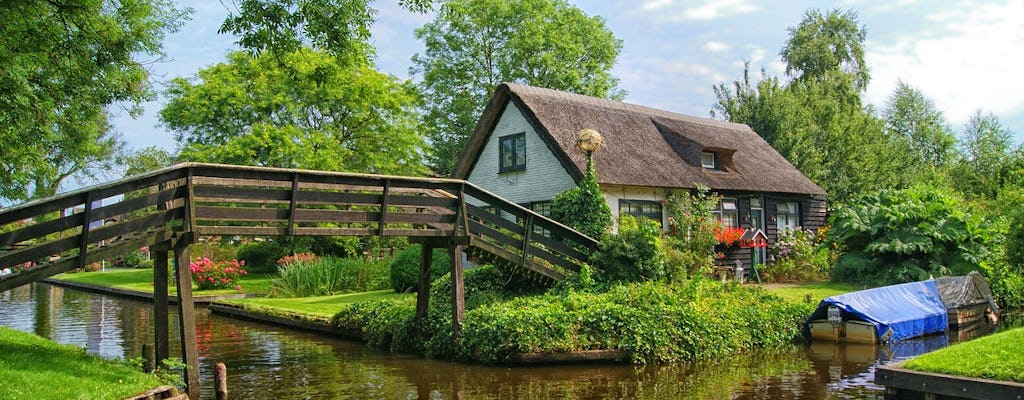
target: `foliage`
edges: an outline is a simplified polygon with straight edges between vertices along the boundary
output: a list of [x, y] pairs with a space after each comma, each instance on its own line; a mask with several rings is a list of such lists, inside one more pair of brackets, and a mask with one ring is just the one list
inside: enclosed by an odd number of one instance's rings
[[693, 192], [673, 192], [668, 199], [667, 210], [669, 217], [669, 231], [666, 240], [669, 250], [665, 252], [669, 260], [669, 268], [673, 270], [672, 275], [678, 278], [689, 276], [703, 275], [710, 272], [713, 266], [715, 254], [714, 246], [718, 243], [714, 232], [721, 225], [712, 212], [718, 205], [720, 197], [710, 193], [708, 188], [699, 185]]
[[1024, 383], [1024, 357], [1020, 352], [1008, 350], [1020, 348], [1024, 343], [1024, 329], [1016, 328], [958, 344], [910, 359], [905, 363], [905, 367], [912, 370], [986, 379]]
[[411, 72], [423, 78], [420, 87], [425, 99], [424, 119], [431, 148], [429, 163], [435, 173], [446, 175], [450, 173], [463, 150], [481, 112], [493, 90], [502, 82], [515, 82], [599, 97], [621, 98], [623, 93], [617, 89], [617, 80], [609, 74], [621, 47], [621, 41], [616, 39], [600, 17], [587, 16], [578, 8], [563, 0], [517, 0], [513, 1], [455, 0], [445, 2], [433, 21], [416, 30], [415, 36], [424, 42], [425, 51], [413, 56]]
[[983, 115], [979, 110], [969, 119], [959, 143], [964, 156], [953, 166], [952, 179], [957, 188], [971, 198], [994, 199], [1009, 179], [1014, 160], [1012, 135], [1010, 131], [1003, 127], [998, 118], [991, 114]]
[[915, 160], [915, 164], [936, 168], [943, 167], [952, 162], [955, 155], [955, 148], [956, 140], [941, 111], [937, 109], [933, 101], [925, 96], [921, 91], [899, 80], [896, 89], [889, 98], [886, 106], [882, 113], [887, 129], [909, 141], [909, 149]]
[[214, 261], [208, 258], [201, 257], [197, 257], [195, 261], [190, 262], [189, 266], [192, 276], [193, 281], [197, 284], [199, 290], [207, 290], [224, 289], [233, 287], [237, 290], [241, 291], [241, 286], [235, 284], [238, 277], [248, 273], [244, 268], [245, 264], [244, 260], [240, 262], [236, 260], [224, 261]]
[[799, 282], [818, 281], [829, 278], [832, 254], [828, 246], [821, 244], [826, 232], [816, 232], [798, 227], [794, 229], [787, 229], [780, 234], [776, 242], [771, 245], [769, 250], [775, 261], [761, 268], [765, 280], [778, 282], [783, 281], [794, 281]]
[[[406, 248], [397, 254], [390, 264], [390, 278], [391, 286], [396, 292], [417, 291], [420, 271], [420, 267], [421, 245], [415, 244]], [[450, 263], [450, 259], [448, 254], [445, 249], [437, 248], [433, 248], [430, 269], [430, 279], [435, 280], [449, 271]]]
[[857, 92], [866, 90], [869, 79], [869, 71], [865, 62], [863, 44], [866, 38], [866, 29], [858, 24], [856, 13], [852, 10], [842, 11], [834, 9], [822, 14], [821, 10], [812, 9], [807, 11], [799, 24], [795, 27], [788, 27], [789, 39], [780, 53], [782, 59], [787, 65], [786, 74], [800, 81], [822, 81], [845, 77], [852, 85], [851, 89]]
[[133, 250], [124, 255], [122, 260], [123, 266], [131, 268], [142, 268], [141, 264], [143, 260], [147, 258], [143, 252], [139, 250]]
[[[146, 293], [153, 293], [154, 269], [108, 269], [102, 272], [57, 275], [53, 279], [90, 284]], [[242, 285], [246, 294], [264, 294], [268, 292], [271, 275], [250, 273], [239, 277], [236, 283]], [[200, 294], [233, 294], [238, 292], [233, 288], [205, 291]], [[168, 281], [172, 297], [175, 292], [175, 283], [173, 267], [168, 276]]]
[[288, 254], [287, 249], [284, 249], [281, 245], [276, 242], [254, 242], [242, 246], [237, 253], [237, 259], [245, 261], [251, 272], [274, 272], [276, 269], [276, 261]]
[[962, 275], [979, 268], [980, 262], [987, 254], [986, 239], [982, 234], [982, 220], [955, 197], [933, 188], [917, 187], [903, 190], [884, 190], [874, 195], [868, 195], [845, 207], [838, 208], [831, 218], [831, 228], [825, 240], [840, 251], [832, 279], [841, 282], [855, 282], [879, 285], [925, 280], [931, 276]]
[[593, 165], [588, 162], [588, 171], [577, 187], [572, 188], [558, 194], [554, 198], [551, 208], [552, 218], [592, 238], [600, 238], [612, 225], [611, 212], [601, 193]]
[[254, 55], [265, 53], [288, 53], [309, 45], [314, 48], [324, 50], [337, 57], [355, 57], [354, 62], [367, 63], [373, 51], [368, 41], [375, 11], [369, 7], [369, 0], [317, 0], [313, 1], [291, 0], [242, 0], [238, 6], [238, 12], [229, 14], [218, 31], [237, 36], [239, 45]]
[[127, 398], [167, 382], [153, 375], [143, 373], [140, 368], [123, 360], [112, 360], [89, 354], [84, 348], [61, 344], [40, 336], [6, 327], [0, 327], [0, 366], [0, 378], [6, 398], [19, 399], [43, 399], [106, 398]]
[[4, 37], [4, 44], [0, 49], [2, 93], [0, 97], [0, 162], [0, 198], [19, 200], [53, 195], [64, 180], [70, 176], [90, 177], [110, 171], [124, 142], [110, 128], [107, 115], [112, 107], [123, 107], [133, 116], [141, 114], [141, 103], [154, 98], [147, 65], [162, 56], [162, 41], [165, 35], [176, 31], [188, 18], [189, 10], [178, 9], [170, 2], [161, 0], [66, 2], [27, 0], [6, 3], [0, 9], [0, 37]]
[[379, 290], [388, 288], [387, 261], [369, 261], [357, 258], [315, 257], [305, 257], [303, 253], [295, 256], [291, 261], [281, 265], [278, 278], [271, 282], [270, 293], [272, 297], [294, 297], [323, 296], [349, 292], [362, 292]]
[[1005, 256], [1011, 267], [1019, 273], [1024, 274], [1024, 203], [1018, 202], [1005, 205], [1011, 213], [1008, 232], [1006, 232], [1005, 241]]
[[154, 146], [150, 146], [139, 150], [127, 152], [121, 155], [117, 163], [121, 165], [125, 166], [124, 176], [130, 176], [144, 173], [169, 166], [173, 163], [174, 156], [166, 150]]
[[619, 228], [616, 234], [606, 234], [602, 239], [602, 247], [591, 257], [591, 264], [602, 272], [601, 278], [610, 281], [631, 281], [662, 280], [669, 278], [662, 250], [662, 231], [659, 223], [648, 218], [636, 217], [629, 215], [622, 215], [619, 219]]
[[422, 172], [420, 156], [422, 143], [414, 111], [418, 98], [412, 85], [377, 71], [365, 64], [345, 64], [329, 54], [306, 47], [285, 53], [265, 54], [255, 57], [239, 52], [228, 54], [228, 61], [200, 70], [196, 79], [176, 78], [171, 81], [166, 92], [169, 100], [160, 113], [160, 120], [174, 135], [181, 148], [179, 155], [180, 160], [338, 171], [415, 175]]

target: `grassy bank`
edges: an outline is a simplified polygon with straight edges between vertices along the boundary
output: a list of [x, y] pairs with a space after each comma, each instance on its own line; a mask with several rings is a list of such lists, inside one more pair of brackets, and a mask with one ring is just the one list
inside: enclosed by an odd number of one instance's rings
[[1017, 328], [951, 346], [919, 356], [904, 363], [905, 368], [917, 371], [939, 373], [976, 378], [983, 378], [1024, 383], [1024, 354], [1020, 351], [1024, 346], [1024, 328]]
[[858, 285], [845, 283], [821, 282], [815, 282], [813, 283], [808, 283], [776, 286], [766, 285], [766, 289], [772, 293], [788, 301], [795, 303], [799, 303], [808, 302], [817, 305], [823, 298], [865, 289], [862, 285]]
[[[69, 274], [67, 273], [55, 276], [51, 279], [105, 286], [148, 293], [153, 293], [153, 269], [112, 269], [107, 271], [85, 272]], [[194, 290], [197, 286], [193, 285], [194, 295], [216, 295], [241, 293], [252, 294], [266, 294], [269, 290], [270, 282], [276, 274], [257, 274], [253, 273], [239, 277], [238, 284], [243, 287], [241, 292], [233, 289], [211, 290]], [[173, 294], [177, 293], [175, 286], [170, 286], [169, 291]]]
[[140, 369], [119, 361], [108, 360], [87, 354], [83, 348], [58, 344], [35, 335], [7, 328], [0, 327], [0, 391], [4, 398], [19, 399], [117, 399], [131, 396], [163, 384], [154, 376], [142, 373]]
[[355, 303], [367, 301], [387, 300], [405, 298], [412, 298], [416, 294], [399, 294], [390, 289], [371, 292], [296, 298], [258, 298], [227, 300], [221, 302], [241, 306], [246, 310], [262, 312], [272, 315], [301, 314], [329, 319], [344, 307]]

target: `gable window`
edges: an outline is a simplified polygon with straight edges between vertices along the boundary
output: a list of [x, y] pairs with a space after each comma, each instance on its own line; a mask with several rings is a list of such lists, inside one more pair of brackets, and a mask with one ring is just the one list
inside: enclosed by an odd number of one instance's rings
[[723, 198], [720, 202], [718, 208], [712, 211], [712, 212], [725, 228], [735, 228], [739, 227], [739, 216], [737, 202], [736, 198]]
[[526, 153], [525, 132], [499, 137], [499, 173], [514, 171], [521, 171], [526, 169]]
[[660, 201], [640, 200], [635, 200], [619, 199], [619, 215], [629, 215], [648, 218], [655, 220], [660, 224], [662, 223], [662, 205]]
[[717, 169], [718, 165], [716, 152], [713, 152], [706, 151], [701, 153], [701, 163], [703, 168], [710, 169]]
[[779, 202], [777, 205], [777, 213], [776, 218], [777, 228], [780, 233], [787, 229], [795, 229], [799, 224], [799, 204], [796, 202]]

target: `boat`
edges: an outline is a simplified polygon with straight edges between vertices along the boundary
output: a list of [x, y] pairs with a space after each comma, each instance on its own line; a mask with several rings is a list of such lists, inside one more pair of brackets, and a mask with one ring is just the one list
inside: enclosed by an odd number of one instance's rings
[[935, 281], [929, 280], [875, 288], [829, 297], [821, 301], [816, 309], [807, 320], [806, 325], [812, 339], [861, 343], [888, 343], [946, 331], [948, 327], [948, 315]]
[[986, 279], [976, 271], [972, 271], [969, 275], [961, 276], [942, 277], [935, 279], [943, 302], [946, 308], [950, 327], [962, 330], [983, 320], [987, 317], [994, 321], [999, 313], [998, 307], [994, 301], [990, 287]]

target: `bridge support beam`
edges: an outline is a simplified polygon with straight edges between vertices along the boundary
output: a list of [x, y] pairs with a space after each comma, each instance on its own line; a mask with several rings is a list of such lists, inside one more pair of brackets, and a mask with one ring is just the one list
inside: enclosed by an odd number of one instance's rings
[[461, 244], [451, 243], [448, 248], [449, 255], [451, 262], [452, 296], [452, 312], [453, 316], [452, 320], [453, 340], [457, 339], [460, 333], [465, 314], [465, 292], [463, 274], [463, 264], [462, 259], [463, 253]]
[[158, 246], [151, 246], [154, 269], [154, 279], [153, 283], [154, 291], [154, 336], [155, 360], [158, 368], [162, 366], [162, 361], [169, 358], [169, 321], [168, 298], [168, 252], [166, 243]]
[[417, 294], [416, 317], [417, 321], [422, 321], [427, 316], [429, 308], [429, 298], [431, 286], [431, 278], [430, 274], [432, 261], [433, 245], [430, 241], [424, 241], [421, 245], [420, 264], [420, 268], [418, 280]]
[[186, 365], [185, 380], [187, 394], [191, 400], [200, 400], [200, 388], [199, 369], [195, 322], [195, 315], [192, 291], [192, 275], [189, 267], [190, 259], [190, 253], [188, 247], [191, 242], [191, 233], [187, 233], [174, 242], [175, 262], [175, 270], [179, 308], [179, 323], [181, 335], [181, 341], [182, 357]]

